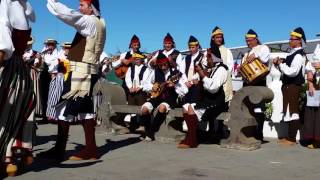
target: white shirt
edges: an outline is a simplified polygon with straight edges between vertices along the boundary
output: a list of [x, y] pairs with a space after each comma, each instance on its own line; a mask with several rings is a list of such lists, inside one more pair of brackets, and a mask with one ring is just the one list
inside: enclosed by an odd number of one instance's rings
[[[60, 54], [58, 50], [56, 48], [51, 54], [47, 53], [42, 56], [43, 58], [44, 64], [45, 62], [48, 67], [48, 72], [51, 73], [57, 73], [58, 71], [58, 67]], [[45, 47], [42, 52], [46, 49]]]
[[35, 22], [35, 14], [30, 4], [25, 0], [19, 0], [15, 1], [7, 0], [1, 0], [0, 5], [0, 50], [4, 51], [5, 52], [5, 56], [4, 58], [5, 60], [9, 59], [12, 55], [13, 51], [15, 50], [12, 41], [11, 36], [11, 32], [13, 29], [26, 30], [30, 29], [30, 25], [29, 21]]
[[[298, 75], [301, 69], [302, 66], [302, 72], [305, 72], [305, 63], [306, 59], [305, 56], [303, 56], [299, 54], [296, 54], [291, 64], [291, 66], [286, 65], [288, 64], [282, 63], [279, 66], [281, 72], [289, 77], [294, 77]], [[294, 53], [298, 50], [303, 49], [300, 47], [298, 48], [296, 48], [292, 49], [288, 56], [292, 55]]]
[[[180, 67], [179, 71], [186, 75], [187, 78], [190, 82], [190, 80], [199, 79], [199, 77], [198, 73], [193, 73], [193, 75], [190, 75], [192, 74], [191, 71], [195, 72], [194, 71], [194, 61], [198, 56], [200, 52], [200, 49], [199, 51], [192, 55], [191, 57], [191, 61], [188, 72], [187, 71], [187, 75], [185, 71], [186, 71], [186, 57], [188, 56], [185, 56], [184, 60], [183, 58], [181, 65], [180, 63]], [[201, 57], [198, 62], [196, 63], [200, 63], [199, 61], [201, 61]], [[204, 59], [204, 56], [203, 57]], [[189, 72], [190, 70], [190, 73]]]
[[223, 67], [219, 67], [213, 75], [211, 73], [210, 77], [204, 77], [202, 81], [203, 81], [203, 85], [204, 89], [213, 94], [217, 92], [221, 86], [223, 86], [227, 80], [228, 75], [228, 71], [224, 68]]
[[255, 55], [255, 57], [260, 59], [262, 63], [267, 64], [268, 64], [270, 57], [270, 50], [268, 46], [264, 45], [258, 45], [254, 47], [250, 50], [248, 57], [249, 56], [253, 54]]
[[127, 86], [129, 89], [133, 87], [135, 83], [135, 85], [136, 87], [143, 88], [143, 85], [146, 83], [143, 81], [146, 81], [150, 75], [151, 73], [151, 69], [150, 71], [148, 67], [143, 74], [141, 81], [140, 82], [139, 75], [142, 69], [143, 65], [143, 64], [139, 65], [134, 65], [135, 70], [133, 82], [131, 78], [131, 73], [132, 67], [129, 68], [126, 74], [125, 78], [125, 82]]
[[[186, 80], [185, 82], [186, 77], [183, 76], [185, 76], [184, 73], [180, 79], [179, 79], [178, 83], [175, 84], [175, 90], [179, 97], [181, 97], [185, 96], [188, 92], [188, 88], [185, 84]], [[152, 89], [153, 85], [155, 82], [155, 70], [152, 69], [152, 71], [150, 68], [151, 72], [149, 76], [144, 82], [146, 84], [143, 84], [143, 91], [148, 92], [150, 92]], [[171, 74], [169, 70], [165, 73], [165, 79], [167, 82], [169, 75], [170, 77], [170, 73]]]
[[52, 14], [60, 19], [67, 24], [74, 27], [79, 33], [85, 37], [94, 37], [96, 34], [96, 16], [94, 15], [85, 15], [75, 10], [69, 8], [56, 0], [47, 0], [47, 7], [48, 9]]

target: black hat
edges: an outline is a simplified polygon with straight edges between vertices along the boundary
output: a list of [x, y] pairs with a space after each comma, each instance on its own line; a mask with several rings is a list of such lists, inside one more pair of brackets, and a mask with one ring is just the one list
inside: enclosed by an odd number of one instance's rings
[[249, 30], [246, 35], [246, 38], [258, 38], [258, 35], [254, 30], [250, 29]]
[[136, 37], [135, 33], [131, 39], [129, 47], [130, 48], [133, 43], [139, 43], [139, 47], [140, 45], [140, 41], [138, 37], [137, 35]]
[[92, 4], [97, 10], [98, 11], [100, 12], [100, 5], [99, 0], [92, 0], [91, 2]]
[[199, 41], [193, 36], [191, 35], [188, 42], [189, 45], [194, 46], [199, 45]]
[[290, 35], [293, 36], [297, 37], [304, 40], [304, 43], [306, 43], [306, 37], [304, 31], [301, 27], [300, 27], [296, 28], [296, 29], [292, 31]]
[[175, 43], [173, 37], [169, 34], [171, 33], [167, 33], [167, 34], [164, 39], [164, 42], [170, 42], [174, 44]]
[[223, 32], [217, 25], [212, 31], [212, 36], [214, 36], [218, 34], [222, 34], [223, 36]]

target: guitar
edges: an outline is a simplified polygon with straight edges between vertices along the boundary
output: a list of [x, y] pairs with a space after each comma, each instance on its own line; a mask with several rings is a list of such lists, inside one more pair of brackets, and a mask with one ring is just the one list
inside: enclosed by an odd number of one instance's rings
[[124, 79], [128, 70], [130, 66], [134, 61], [134, 58], [129, 58], [127, 63], [125, 64], [121, 62], [121, 65], [115, 68], [114, 71], [116, 76], [121, 79]]
[[156, 82], [153, 86], [151, 92], [151, 98], [156, 98], [160, 96], [164, 91], [167, 87], [168, 82], [169, 83], [173, 83], [176, 84], [182, 76], [182, 73], [180, 72], [174, 75], [165, 82], [161, 83]]

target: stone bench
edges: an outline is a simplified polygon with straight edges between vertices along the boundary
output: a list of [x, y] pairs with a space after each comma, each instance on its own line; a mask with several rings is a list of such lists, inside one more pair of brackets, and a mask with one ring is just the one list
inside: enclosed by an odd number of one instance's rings
[[[100, 94], [101, 98], [101, 102], [96, 109], [98, 119], [100, 123], [100, 130], [104, 130], [108, 132], [114, 132], [114, 128], [120, 128], [113, 121], [119, 121], [118, 114], [140, 114], [141, 106], [127, 105], [125, 94], [121, 86], [111, 83], [104, 81], [100, 81], [94, 86], [93, 94]], [[171, 141], [177, 141], [181, 139], [185, 134], [182, 130], [183, 115], [182, 114], [182, 108], [176, 108], [169, 111], [165, 123], [162, 124], [159, 131], [156, 135], [156, 139], [164, 142]], [[219, 120], [228, 121], [230, 118], [230, 113], [226, 112], [227, 113], [222, 113], [216, 118]], [[123, 122], [123, 119], [119, 120]]]

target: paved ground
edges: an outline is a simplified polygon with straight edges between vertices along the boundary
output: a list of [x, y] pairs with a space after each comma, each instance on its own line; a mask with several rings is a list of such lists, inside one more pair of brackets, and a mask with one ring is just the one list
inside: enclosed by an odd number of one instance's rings
[[[208, 179], [212, 180], [247, 179], [261, 180], [270, 179], [293, 180], [297, 179], [314, 180], [320, 179], [320, 150], [310, 150], [300, 146], [289, 148], [279, 147], [274, 140], [268, 143], [262, 145], [262, 149], [250, 152], [225, 149], [220, 148], [218, 145], [200, 145], [198, 149], [182, 150], [177, 149], [175, 143], [164, 144], [159, 142], [150, 142], [152, 143], [140, 142], [136, 135], [116, 136], [107, 136], [103, 133], [97, 132], [97, 142], [100, 147], [99, 150], [102, 156], [100, 160], [94, 161], [77, 162], [67, 161], [58, 166], [49, 161], [42, 159], [36, 159], [34, 164], [21, 175], [16, 177], [6, 179], [36, 180], [40, 179], [69, 180], [89, 179], [90, 180], [102, 179], [115, 180], [137, 180], [148, 179], [179, 180], [189, 180], [196, 179], [203, 180]], [[38, 144], [35, 148], [35, 154], [52, 147], [54, 135], [56, 131], [55, 125], [40, 125], [38, 131]], [[68, 146], [68, 154], [71, 154], [75, 148], [79, 148], [83, 141], [82, 126], [74, 126], [71, 128], [70, 139]]]

